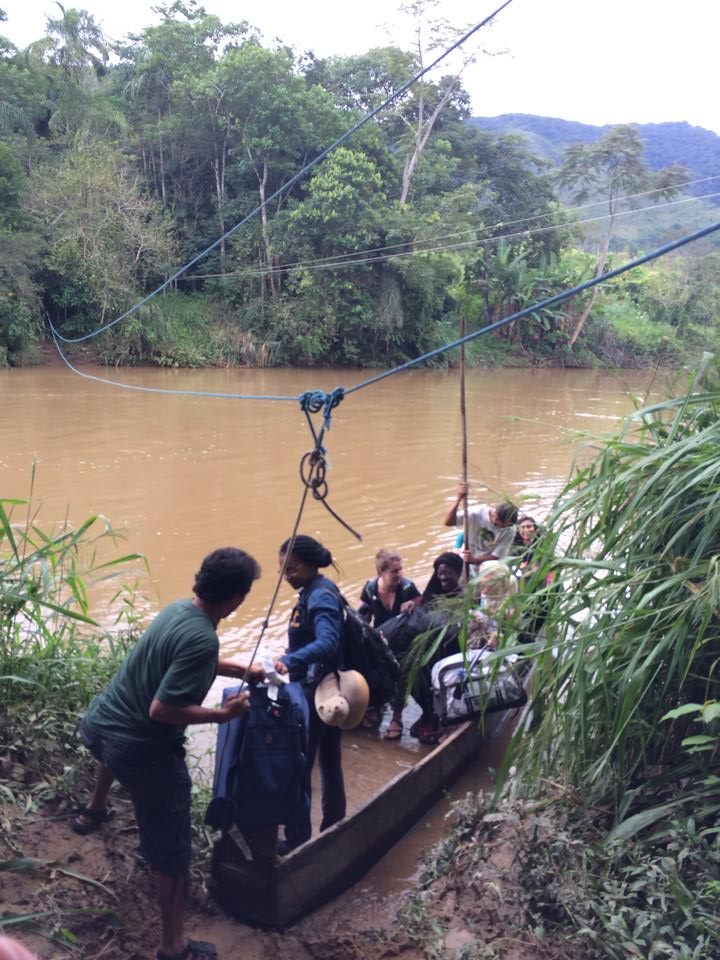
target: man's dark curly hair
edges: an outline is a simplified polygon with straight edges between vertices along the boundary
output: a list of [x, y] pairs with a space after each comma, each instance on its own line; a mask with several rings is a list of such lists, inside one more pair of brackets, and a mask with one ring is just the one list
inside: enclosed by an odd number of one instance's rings
[[243, 550], [232, 547], [218, 548], [205, 557], [199, 570], [196, 575], [193, 591], [201, 600], [211, 603], [224, 603], [239, 594], [244, 596], [249, 592], [253, 582], [261, 576], [261, 568], [255, 559]]
[[513, 524], [517, 523], [518, 513], [518, 508], [510, 502], [504, 502], [496, 506], [496, 513], [497, 519], [504, 524]]

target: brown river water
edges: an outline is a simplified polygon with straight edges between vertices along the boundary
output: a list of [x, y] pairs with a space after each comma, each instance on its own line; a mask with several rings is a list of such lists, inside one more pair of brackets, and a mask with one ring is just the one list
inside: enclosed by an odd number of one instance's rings
[[[75, 525], [96, 512], [125, 534], [117, 550], [144, 554], [150, 571], [142, 586], [150, 609], [189, 593], [200, 559], [215, 546], [237, 545], [254, 554], [262, 565], [263, 576], [222, 634], [228, 650], [243, 650], [252, 644], [276, 583], [278, 546], [292, 531], [302, 491], [297, 464], [313, 442], [304, 416], [295, 402], [243, 401], [130, 392], [80, 378], [61, 367], [0, 371], [0, 407], [3, 411], [3, 442], [0, 448], [0, 497], [27, 497], [33, 462], [37, 462], [34, 499], [40, 525], [50, 526], [68, 516]], [[455, 533], [441, 524], [461, 472], [461, 433], [457, 371], [408, 371], [348, 396], [336, 410], [327, 438], [329, 504], [364, 537], [360, 544], [316, 502], [309, 498], [299, 530], [317, 537], [331, 549], [342, 570], [337, 579], [351, 601], [373, 572], [373, 556], [381, 546], [395, 547], [403, 554], [407, 574], [423, 585], [431, 571], [432, 558], [454, 543]], [[467, 377], [470, 496], [485, 503], [508, 495], [541, 518], [565, 480], [585, 437], [612, 431], [633, 408], [633, 397], [643, 397], [652, 376], [649, 371], [471, 370]], [[364, 371], [228, 370], [175, 371], [136, 368], [109, 374], [125, 382], [159, 388], [289, 395], [359, 382]], [[283, 585], [268, 635], [271, 650], [281, 647], [292, 591]], [[117, 586], [103, 583], [94, 591], [96, 616], [111, 623], [107, 602]]]
[[[188, 595], [201, 557], [218, 546], [239, 545], [258, 558], [264, 574], [242, 606], [219, 630], [225, 656], [253, 648], [277, 579], [277, 546], [291, 534], [303, 489], [297, 472], [301, 456], [312, 448], [311, 433], [297, 403], [204, 398], [129, 391], [86, 380], [58, 366], [0, 372], [0, 402], [4, 423], [0, 462], [0, 498], [27, 498], [33, 462], [36, 466], [33, 501], [38, 523], [46, 528], [67, 518], [77, 526], [92, 514], [103, 514], [124, 537], [116, 550], [143, 554], [149, 573], [137, 563], [125, 579], [142, 578], [138, 610], [149, 613], [173, 599]], [[373, 556], [381, 546], [400, 550], [407, 574], [422, 587], [429, 577], [434, 556], [453, 545], [456, 533], [441, 524], [462, 470], [458, 371], [407, 371], [348, 396], [335, 411], [326, 442], [330, 505], [364, 537], [360, 544], [317, 503], [308, 498], [300, 531], [317, 537], [330, 548], [342, 571], [335, 577], [351, 603], [373, 571]], [[469, 370], [467, 379], [470, 497], [488, 503], [508, 496], [542, 520], [577, 456], [589, 456], [582, 444], [591, 437], [614, 431], [651, 386], [651, 371]], [[112, 378], [152, 388], [297, 396], [307, 390], [347, 387], [364, 379], [368, 372], [348, 370], [177, 370], [137, 369], [109, 373]], [[445, 807], [440, 806], [359, 885], [366, 900], [398, 888], [412, 871], [419, 846], [439, 834]], [[392, 746], [360, 731], [352, 735], [345, 752], [360, 787], [351, 807], [365, 800], [375, 787], [362, 788], [362, 770], [377, 766], [393, 775], [420, 755], [413, 740]], [[281, 651], [293, 592], [283, 584], [263, 643], [270, 653]], [[119, 584], [102, 582], [92, 586], [93, 615], [108, 626], [115, 618], [109, 603]], [[466, 776], [458, 792], [489, 785], [488, 763], [499, 763], [497, 756]], [[664, 395], [664, 383], [654, 382], [653, 396]]]

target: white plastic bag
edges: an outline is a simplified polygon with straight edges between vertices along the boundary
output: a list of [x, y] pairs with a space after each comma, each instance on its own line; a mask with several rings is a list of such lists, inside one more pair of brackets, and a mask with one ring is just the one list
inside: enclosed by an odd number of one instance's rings
[[441, 723], [453, 723], [487, 712], [516, 708], [527, 702], [527, 695], [520, 678], [508, 660], [503, 660], [498, 667], [497, 662], [487, 660], [492, 652], [487, 648], [451, 655], [439, 661], [432, 667], [433, 710]]

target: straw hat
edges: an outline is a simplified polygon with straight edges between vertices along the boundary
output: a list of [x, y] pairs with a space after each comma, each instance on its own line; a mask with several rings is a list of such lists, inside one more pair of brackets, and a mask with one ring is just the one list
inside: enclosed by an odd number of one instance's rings
[[369, 703], [369, 689], [365, 678], [358, 671], [350, 670], [329, 673], [321, 681], [315, 691], [315, 706], [320, 719], [326, 724], [348, 730], [356, 728], [363, 719]]

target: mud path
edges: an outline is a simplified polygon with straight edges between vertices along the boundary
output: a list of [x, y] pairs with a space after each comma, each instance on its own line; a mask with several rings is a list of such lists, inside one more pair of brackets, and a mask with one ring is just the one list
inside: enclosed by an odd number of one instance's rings
[[[157, 915], [152, 874], [136, 853], [137, 840], [131, 805], [119, 792], [112, 801], [117, 815], [96, 834], [83, 838], [71, 832], [66, 816], [17, 818], [12, 836], [13, 850], [1, 855], [6, 859], [34, 858], [24, 869], [0, 872], [0, 911], [5, 919], [35, 913], [42, 934], [31, 932], [28, 924], [14, 924], [4, 929], [37, 953], [40, 960], [59, 960], [74, 955], [87, 960], [137, 960], [153, 956], [157, 942]], [[204, 875], [195, 874], [187, 929], [194, 936], [216, 943], [221, 958], [241, 957], [245, 960], [275, 960], [279, 953], [283, 958], [379, 958], [402, 955], [410, 960], [422, 954], [407, 933], [397, 929], [397, 917], [417, 876], [419, 857], [447, 831], [446, 817], [452, 800], [491, 786], [491, 769], [500, 763], [506, 745], [501, 737], [470, 767], [453, 788], [360, 882], [283, 933], [265, 933], [229, 918], [207, 894]], [[382, 730], [349, 733], [344, 743], [344, 763], [349, 789], [351, 810], [362, 804], [379, 787], [429, 751], [405, 736], [399, 744], [382, 741]], [[73, 951], [62, 945], [63, 930], [71, 930], [78, 939]]]

